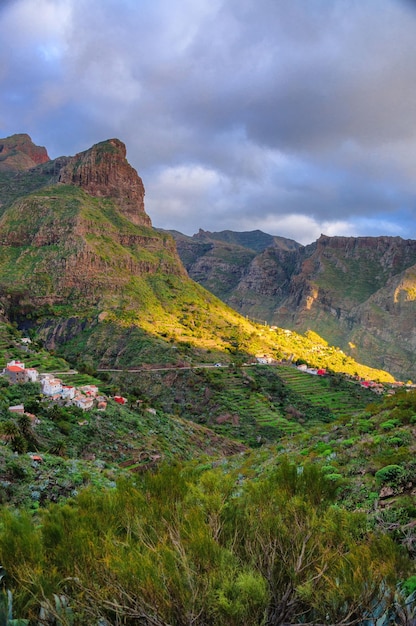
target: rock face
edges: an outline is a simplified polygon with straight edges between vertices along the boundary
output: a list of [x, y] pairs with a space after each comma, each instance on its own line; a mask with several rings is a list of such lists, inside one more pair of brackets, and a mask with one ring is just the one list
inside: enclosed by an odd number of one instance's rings
[[[115, 310], [119, 307], [139, 307], [137, 301], [141, 288], [149, 297], [154, 286], [145, 283], [174, 277], [189, 280], [177, 253], [172, 237], [154, 230], [144, 208], [144, 189], [142, 180], [126, 160], [126, 147], [117, 138], [98, 144], [74, 157], [61, 157], [52, 161], [48, 160], [25, 171], [5, 172], [0, 180], [0, 200], [3, 204], [0, 220], [0, 280], [5, 310], [14, 316], [21, 312], [36, 317], [40, 311], [66, 307], [71, 315], [97, 307]], [[10, 139], [0, 141], [9, 150], [17, 142]], [[28, 138], [22, 143], [27, 147]]]
[[126, 146], [117, 139], [111, 139], [95, 145], [91, 148], [72, 157], [60, 172], [58, 180], [60, 183], [78, 186], [92, 196], [112, 198], [125, 215], [136, 225], [151, 226], [151, 220], [145, 212], [144, 205], [145, 190], [141, 179], [134, 168], [128, 162], [126, 158]]
[[18, 171], [31, 169], [37, 165], [44, 163], [50, 160], [45, 147], [35, 146], [28, 134], [16, 134], [4, 139], [0, 139], [0, 171]]
[[[267, 248], [256, 250], [243, 248], [238, 233], [227, 234], [227, 250], [225, 255], [224, 241], [215, 240], [210, 233], [199, 233], [192, 238], [173, 233], [177, 242], [178, 251], [190, 276], [212, 291], [241, 313], [255, 319], [300, 332], [312, 330], [359, 361], [390, 371], [399, 377], [416, 378], [416, 327], [416, 241], [404, 240], [399, 237], [328, 237], [323, 235], [315, 242], [307, 246], [282, 244], [277, 237]], [[240, 241], [239, 246], [231, 242]]]
[[152, 226], [150, 218], [145, 212], [144, 201], [145, 192], [143, 183], [137, 172], [126, 160], [126, 146], [119, 139], [111, 139], [99, 143], [73, 157], [59, 157], [51, 162], [45, 148], [36, 146], [27, 134], [18, 134], [0, 140], [0, 172], [13, 177], [1, 188], [0, 206], [22, 195], [22, 191], [26, 193], [55, 182], [80, 187], [91, 196], [112, 199], [124, 215], [133, 223], [140, 226]]
[[[240, 312], [247, 314], [249, 310], [252, 317], [260, 317], [263, 321], [267, 298], [272, 297], [270, 313], [274, 308], [276, 292], [280, 290], [281, 280], [275, 279], [282, 270], [285, 276], [286, 257], [292, 258], [291, 253], [303, 247], [295, 241], [281, 237], [276, 237], [257, 231], [238, 233], [226, 231], [214, 233], [201, 230], [195, 236], [189, 237], [175, 231], [169, 231], [175, 239], [179, 254], [190, 276]], [[264, 261], [259, 262], [264, 256]]]

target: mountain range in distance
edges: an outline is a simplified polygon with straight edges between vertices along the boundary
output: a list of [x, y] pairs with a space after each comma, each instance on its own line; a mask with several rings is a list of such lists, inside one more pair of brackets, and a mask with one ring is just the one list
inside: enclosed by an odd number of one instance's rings
[[351, 357], [374, 368], [387, 370], [399, 378], [416, 378], [415, 361], [416, 334], [414, 330], [416, 287], [416, 241], [387, 237], [350, 238], [321, 236], [318, 241], [305, 247], [292, 240], [256, 231], [246, 233], [201, 231], [193, 237], [153, 228], [144, 206], [144, 187], [141, 178], [126, 160], [126, 147], [117, 139], [106, 140], [77, 155], [50, 160], [45, 148], [35, 146], [28, 135], [20, 134], [0, 140], [0, 300], [5, 318], [37, 328], [48, 347], [65, 346], [66, 354], [75, 358], [85, 353], [95, 366], [134, 365], [146, 359], [178, 361], [178, 354], [185, 355], [187, 343], [199, 350], [200, 359], [209, 350], [215, 359], [238, 349], [248, 352], [272, 350], [270, 341], [264, 337], [254, 342], [255, 331], [250, 320], [299, 332], [313, 331]]
[[416, 241], [397, 237], [330, 237], [323, 235], [314, 243], [304, 246], [292, 240], [269, 235], [260, 231], [238, 233], [227, 231], [211, 233], [201, 230], [191, 237], [172, 231], [179, 254], [190, 276], [243, 315], [301, 333], [312, 330], [359, 361], [390, 371], [398, 376], [414, 378], [416, 373], [415, 351], [416, 347]]

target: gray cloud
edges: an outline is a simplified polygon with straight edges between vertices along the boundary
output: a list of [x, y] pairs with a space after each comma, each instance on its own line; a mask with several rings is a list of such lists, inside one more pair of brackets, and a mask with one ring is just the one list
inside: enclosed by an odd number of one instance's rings
[[375, 234], [380, 227], [386, 233], [415, 237], [416, 121], [416, 12], [412, 2], [404, 0], [332, 0], [211, 0], [155, 0], [151, 3], [129, 0], [15, 0], [0, 5], [0, 92], [0, 136], [27, 131], [37, 143], [47, 146], [51, 157], [73, 153], [114, 135], [126, 142], [129, 160], [142, 176], [147, 192], [147, 209], [155, 225], [195, 233], [199, 227], [209, 230], [264, 228], [306, 242], [321, 234]]

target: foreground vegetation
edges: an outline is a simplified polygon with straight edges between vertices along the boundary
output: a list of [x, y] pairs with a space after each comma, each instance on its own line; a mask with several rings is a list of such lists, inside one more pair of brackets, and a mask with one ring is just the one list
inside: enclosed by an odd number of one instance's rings
[[[106, 410], [85, 411], [42, 396], [39, 383], [12, 384], [0, 376], [0, 626], [129, 626], [133, 624], [148, 626], [330, 626], [409, 626], [415, 623], [416, 492], [414, 426], [416, 422], [416, 395], [412, 391], [381, 399], [358, 385], [357, 377], [393, 383], [391, 374], [362, 366], [309, 330], [304, 335], [246, 320], [188, 278], [178, 258], [170, 235], [136, 224], [127, 208], [110, 197], [95, 197], [81, 188], [56, 183], [65, 160], [60, 159], [23, 172], [0, 173], [2, 191], [0, 269], [0, 369], [14, 358], [42, 372], [56, 372], [68, 385], [95, 384], [108, 399]], [[104, 158], [112, 170], [115, 144], [105, 141], [79, 180], [87, 181]], [[324, 379], [300, 373], [293, 365], [302, 363], [329, 370]], [[218, 267], [233, 260], [233, 252], [222, 246]], [[350, 273], [346, 290], [367, 289]], [[22, 343], [18, 327], [26, 330], [31, 340]], [[237, 265], [253, 255], [238, 251]], [[121, 393], [128, 401], [121, 407], [113, 397]], [[115, 191], [117, 198], [125, 197], [126, 187]], [[274, 366], [258, 365], [258, 357]]]
[[[4, 361], [16, 357], [45, 371], [62, 371], [66, 382], [95, 382], [103, 393], [126, 395], [129, 405], [121, 406], [110, 400], [106, 413], [48, 404], [36, 384], [10, 385], [0, 378], [0, 499], [0, 554], [3, 608], [9, 624], [72, 626], [89, 624], [96, 626], [143, 624], [150, 626], [294, 625], [307, 624], [382, 626], [411, 624], [415, 616], [416, 507], [414, 502], [415, 448], [412, 434], [416, 418], [416, 393], [407, 391], [384, 399], [336, 374], [323, 378], [301, 373], [293, 367], [258, 365], [247, 367], [240, 362], [223, 368], [178, 368], [170, 371], [108, 372], [103, 379], [92, 376], [94, 369], [83, 362], [84, 373], [71, 374], [69, 363], [36, 345], [22, 346], [15, 327], [1, 326], [0, 348]], [[35, 425], [24, 416], [13, 416], [7, 407], [20, 403], [40, 421]]]
[[[397, 580], [407, 578], [410, 566], [404, 555], [389, 537], [371, 531], [363, 514], [347, 512], [335, 504], [337, 483], [327, 478], [315, 465], [297, 466], [284, 460], [269, 465], [267, 472], [253, 477], [224, 467], [208, 470], [194, 465], [162, 467], [156, 474], [151, 473], [119, 482], [116, 488], [102, 492], [88, 489], [66, 504], [51, 506], [33, 520], [24, 512], [2, 511], [0, 531], [0, 557], [8, 575], [7, 583], [15, 598], [15, 611], [35, 623], [41, 609], [49, 617], [42, 623], [81, 624], [223, 625], [290, 624], [346, 624], [363, 623], [384, 615], [393, 617], [399, 610], [394, 604], [409, 591], [409, 582], [397, 593]], [[53, 595], [61, 599], [59, 615]]]

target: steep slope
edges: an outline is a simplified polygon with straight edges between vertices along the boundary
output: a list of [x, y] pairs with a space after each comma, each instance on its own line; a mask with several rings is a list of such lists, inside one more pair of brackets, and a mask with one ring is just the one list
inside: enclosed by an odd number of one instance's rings
[[[385, 287], [375, 292], [366, 302], [352, 310], [353, 323], [349, 337], [351, 353], [365, 357], [368, 363], [379, 363], [381, 367], [390, 371], [407, 373], [408, 377], [414, 380], [416, 371], [416, 330], [415, 326], [416, 312], [416, 264], [388, 280]], [[361, 346], [360, 351], [356, 350], [355, 346]]]
[[[273, 343], [258, 336], [255, 328], [189, 278], [177, 254], [173, 238], [168, 234], [155, 231], [144, 209], [144, 186], [138, 174], [127, 162], [125, 146], [119, 140], [109, 140], [73, 157], [65, 157], [39, 165], [18, 176], [20, 182], [11, 189], [8, 181], [2, 186], [1, 194], [4, 210], [0, 220], [0, 299], [6, 316], [21, 325], [34, 327], [42, 334], [47, 346], [65, 349], [75, 360], [80, 357], [97, 365], [110, 365], [120, 362], [133, 366], [146, 359], [151, 362], [177, 362], [189, 357], [190, 346], [199, 350], [200, 359], [218, 360], [223, 354], [248, 349], [249, 337], [251, 350], [272, 350]], [[26, 182], [30, 193], [24, 191]]]
[[314, 245], [306, 247], [291, 277], [289, 293], [277, 305], [272, 317], [273, 322], [303, 332], [309, 328], [315, 330], [331, 343], [342, 347], [346, 352], [375, 367], [390, 367], [397, 375], [414, 377], [416, 373], [413, 354], [414, 336], [413, 326], [416, 310], [415, 298], [414, 265], [416, 261], [416, 241], [402, 239], [398, 237], [372, 237], [355, 238], [322, 236]]
[[60, 172], [58, 180], [61, 183], [81, 187], [85, 192], [94, 197], [102, 197], [111, 198], [116, 205], [126, 217], [136, 225], [151, 226], [151, 222], [144, 209], [144, 198], [145, 192], [142, 180], [127, 161], [126, 156], [126, 149], [123, 143], [116, 138], [95, 145], [90, 149], [76, 155], [70, 159]]
[[[162, 272], [167, 275], [185, 276], [184, 270], [176, 254], [174, 243], [170, 237], [158, 233], [151, 228], [151, 222], [144, 209], [144, 188], [141, 179], [126, 161], [124, 145], [116, 139], [102, 143], [70, 159], [58, 160], [57, 184], [41, 188], [17, 199], [7, 207], [0, 219], [0, 233], [1, 286], [14, 306], [26, 312], [46, 305], [52, 308], [62, 306], [87, 310], [92, 307], [119, 306], [120, 301], [128, 301], [138, 278]], [[48, 171], [54, 171], [54, 163], [49, 163]], [[40, 166], [42, 175], [46, 166]]]
[[242, 314], [268, 323], [302, 332], [312, 329], [332, 344], [337, 345], [360, 361], [392, 371], [399, 377], [416, 377], [414, 320], [416, 311], [416, 241], [404, 240], [399, 237], [328, 237], [323, 235], [314, 243], [308, 246], [286, 245], [275, 238], [261, 238], [264, 243], [273, 239], [273, 244], [257, 252], [248, 247], [237, 246], [234, 241], [248, 242], [247, 233], [227, 233], [216, 242], [216, 234], [200, 232], [192, 238], [174, 234], [179, 253], [191, 277], [202, 284]]
[[[237, 233], [231, 231], [211, 232], [201, 230], [191, 238], [175, 231], [170, 231], [175, 239], [179, 255], [191, 278], [199, 283], [239, 311], [263, 320], [267, 318], [264, 296], [275, 296], [276, 290], [281, 288], [276, 284], [274, 272], [285, 265], [285, 256], [291, 257], [290, 253], [302, 247], [295, 241], [281, 237], [275, 237], [259, 231]], [[266, 261], [259, 272], [255, 271], [258, 258], [262, 258], [263, 253], [269, 256], [269, 269]], [[271, 298], [269, 315], [275, 306], [274, 298]], [[278, 259], [275, 263], [271, 260], [274, 254]], [[262, 303], [259, 307], [259, 293], [262, 297]], [[271, 276], [271, 285], [267, 286], [269, 276]]]
[[16, 199], [46, 185], [57, 181], [57, 177], [62, 166], [66, 161], [65, 157], [50, 162], [46, 149], [35, 145], [27, 134], [19, 134], [0, 140], [0, 215]]

